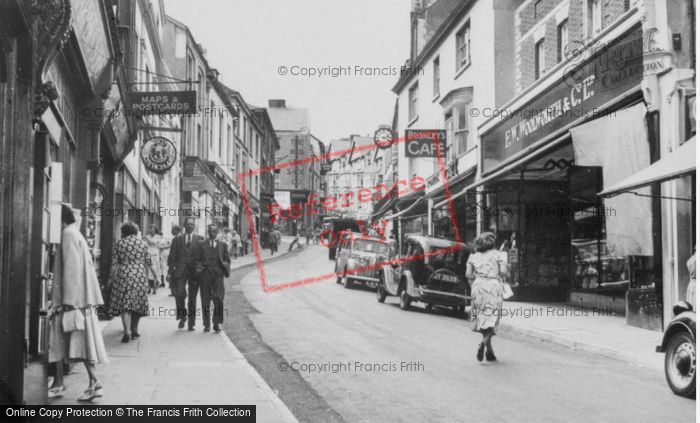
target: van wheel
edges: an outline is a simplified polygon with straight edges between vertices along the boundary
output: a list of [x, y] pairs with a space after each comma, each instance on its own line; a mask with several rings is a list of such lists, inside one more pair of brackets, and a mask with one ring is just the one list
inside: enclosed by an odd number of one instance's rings
[[349, 289], [352, 287], [352, 283], [347, 274], [347, 269], [345, 269], [343, 273], [342, 282], [343, 286], [347, 289]]
[[693, 397], [696, 389], [696, 354], [695, 343], [690, 335], [685, 332], [681, 332], [674, 335], [671, 339], [666, 350], [665, 361], [665, 372], [667, 381], [671, 389], [675, 394], [686, 397]]
[[411, 299], [407, 292], [406, 288], [402, 286], [399, 296], [399, 305], [401, 310], [409, 310], [411, 306]]

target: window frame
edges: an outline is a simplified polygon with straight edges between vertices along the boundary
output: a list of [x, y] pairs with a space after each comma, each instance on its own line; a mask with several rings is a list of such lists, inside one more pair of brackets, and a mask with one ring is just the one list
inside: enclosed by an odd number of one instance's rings
[[534, 76], [536, 81], [542, 78], [546, 72], [546, 64], [545, 60], [546, 56], [545, 42], [545, 38], [542, 38], [535, 43], [535, 69]]
[[408, 111], [409, 123], [418, 118], [418, 102], [419, 98], [418, 93], [419, 87], [419, 83], [417, 80], [408, 90]]
[[434, 98], [439, 97], [440, 93], [440, 56], [438, 55], [433, 61], [433, 94]]
[[[471, 45], [470, 32], [471, 34], [470, 20], [467, 21], [457, 32], [455, 36], [456, 43], [455, 44], [456, 48], [455, 55], [456, 73], [467, 67], [471, 64]], [[463, 57], [462, 56], [462, 47], [464, 48]]]
[[557, 40], [558, 44], [557, 59], [557, 63], [562, 62], [565, 58], [565, 50], [567, 45], [569, 41], [568, 26], [568, 19], [563, 19], [557, 26]]

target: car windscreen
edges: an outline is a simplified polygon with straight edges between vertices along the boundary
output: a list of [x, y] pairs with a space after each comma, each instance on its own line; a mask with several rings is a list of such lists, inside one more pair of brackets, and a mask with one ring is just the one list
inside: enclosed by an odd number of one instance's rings
[[389, 255], [390, 250], [390, 246], [388, 243], [372, 240], [366, 240], [360, 239], [355, 241], [353, 246], [353, 250], [364, 252], [386, 255]]

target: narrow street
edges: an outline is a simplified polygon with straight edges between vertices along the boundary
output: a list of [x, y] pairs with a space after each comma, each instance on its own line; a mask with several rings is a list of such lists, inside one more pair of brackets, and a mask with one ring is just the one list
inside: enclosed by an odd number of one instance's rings
[[[326, 421], [341, 420], [353, 422], [396, 421], [510, 421], [527, 420], [590, 421], [592, 416], [597, 420], [625, 422], [656, 421], [682, 422], [692, 420], [696, 402], [673, 395], [666, 385], [663, 374], [617, 361], [514, 335], [496, 336], [494, 345], [499, 361], [495, 363], [477, 362], [475, 357], [480, 335], [471, 331], [469, 322], [439, 311], [428, 313], [418, 304], [411, 312], [400, 311], [396, 298], [388, 297], [385, 304], [378, 303], [373, 292], [362, 288], [346, 289], [331, 280], [268, 294], [261, 290], [257, 271], [253, 266], [237, 271], [229, 281], [226, 307], [230, 310], [226, 324], [226, 332], [246, 358], [301, 421]], [[270, 285], [310, 276], [332, 271], [333, 266], [324, 247], [312, 246], [303, 251], [266, 263], [265, 270]]]

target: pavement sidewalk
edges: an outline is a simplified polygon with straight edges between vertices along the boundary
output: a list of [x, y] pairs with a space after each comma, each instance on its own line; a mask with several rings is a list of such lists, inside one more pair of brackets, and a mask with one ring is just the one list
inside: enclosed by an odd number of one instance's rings
[[[263, 262], [268, 259], [279, 257], [287, 253], [287, 250], [294, 237], [289, 237], [283, 236], [277, 254], [272, 255], [269, 248], [264, 249], [260, 248], [260, 252]], [[256, 265], [256, 254], [251, 250], [249, 254], [235, 258], [231, 260], [231, 270], [236, 270], [249, 265]]]
[[[126, 343], [121, 343], [122, 331], [121, 319], [117, 317], [108, 322], [103, 322], [103, 335], [110, 363], [97, 365], [97, 371], [104, 388], [104, 396], [93, 401], [94, 404], [132, 405], [139, 404], [168, 404], [233, 405], [255, 404], [258, 422], [294, 422], [298, 421], [224, 333], [216, 334], [212, 331], [204, 334], [200, 316], [194, 332], [178, 329], [174, 314], [174, 299], [168, 295], [170, 290], [162, 287], [156, 295], [148, 295], [150, 315], [142, 320], [139, 326], [140, 338]], [[66, 390], [63, 397], [49, 401], [53, 405], [78, 405], [77, 399], [87, 387], [88, 378], [83, 364], [76, 364], [71, 374], [65, 376]], [[251, 254], [233, 261], [232, 270], [255, 263], [255, 256]], [[268, 251], [262, 258], [270, 258]]]
[[501, 332], [518, 334], [588, 352], [624, 361], [632, 365], [663, 371], [664, 362], [662, 354], [655, 353], [655, 347], [661, 343], [663, 333], [659, 331], [646, 330], [627, 325], [624, 316], [618, 316], [561, 304], [550, 304], [526, 303], [505, 301], [503, 305], [504, 310], [498, 327]]

